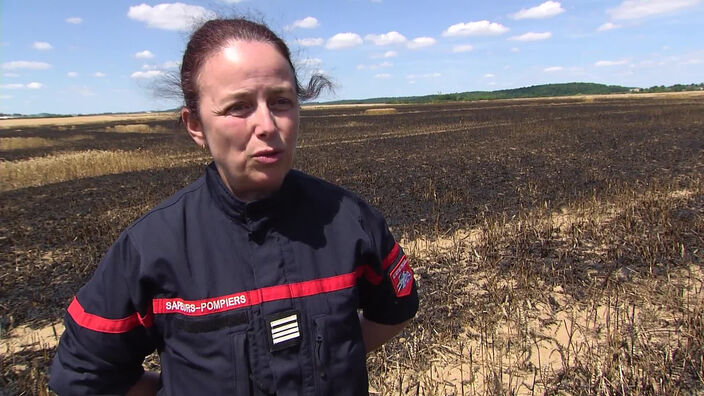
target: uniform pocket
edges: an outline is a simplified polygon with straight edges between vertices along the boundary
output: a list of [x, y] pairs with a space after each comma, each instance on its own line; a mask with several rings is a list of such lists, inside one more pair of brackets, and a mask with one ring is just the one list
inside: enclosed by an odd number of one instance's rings
[[247, 396], [252, 394], [252, 388], [251, 383], [247, 340], [247, 336], [246, 332], [239, 332], [232, 335], [233, 349], [234, 379], [234, 395], [243, 395]]
[[312, 346], [315, 364], [315, 381], [318, 394], [330, 394], [329, 384], [327, 371], [329, 362], [328, 338], [326, 333], [327, 323], [325, 316], [313, 318], [313, 338]]
[[319, 377], [323, 380], [327, 379], [326, 367], [328, 364], [329, 359], [328, 342], [326, 332], [326, 321], [324, 317], [314, 318], [314, 356]]
[[324, 315], [311, 318], [313, 322], [312, 342], [316, 373], [316, 384], [319, 394], [353, 395], [366, 394], [367, 385], [366, 358], [358, 320], [356, 315]]

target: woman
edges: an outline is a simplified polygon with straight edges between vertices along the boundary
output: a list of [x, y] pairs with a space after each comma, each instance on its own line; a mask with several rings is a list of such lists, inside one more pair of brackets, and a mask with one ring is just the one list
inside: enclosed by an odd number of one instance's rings
[[[265, 26], [242, 19], [208, 21], [192, 35], [182, 60], [181, 83], [185, 104], [180, 114], [191, 138], [201, 147], [208, 148], [214, 160], [200, 179], [165, 201], [126, 229], [102, 260], [92, 279], [79, 291], [67, 310], [66, 325], [51, 371], [50, 385], [58, 394], [111, 393], [150, 394], [268, 394], [287, 395], [368, 394], [365, 355], [396, 335], [416, 312], [418, 301], [410, 265], [379, 214], [350, 192], [292, 169], [299, 123], [299, 100], [315, 97], [327, 80], [314, 78], [305, 89], [299, 84], [286, 44]], [[142, 360], [155, 349], [159, 351], [162, 373], [143, 373]]]

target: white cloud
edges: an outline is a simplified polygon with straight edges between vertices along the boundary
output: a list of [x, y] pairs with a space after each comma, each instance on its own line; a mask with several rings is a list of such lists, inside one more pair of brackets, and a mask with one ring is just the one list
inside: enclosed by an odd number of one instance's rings
[[46, 42], [34, 42], [32, 47], [37, 50], [50, 50], [53, 48], [50, 43]]
[[689, 7], [699, 4], [702, 0], [625, 0], [617, 7], [607, 11], [613, 19], [619, 20], [636, 19], [662, 14], [668, 13]]
[[77, 77], [78, 75], [78, 73], [76, 72], [68, 72], [67, 75], [68, 77], [73, 78]]
[[512, 36], [509, 40], [520, 41], [538, 41], [548, 39], [552, 36], [552, 32], [545, 32], [539, 33], [533, 32], [529, 32], [524, 34], [516, 36]]
[[516, 52], [520, 52], [520, 49], [516, 47], [512, 47], [511, 50], [511, 52], [518, 53]]
[[613, 22], [608, 22], [599, 26], [596, 30], [599, 31], [606, 31], [619, 28], [622, 26], [612, 23]]
[[13, 96], [11, 95], [0, 95], [0, 100], [8, 100], [13, 98]]
[[143, 64], [141, 68], [143, 70], [161, 70], [178, 68], [180, 66], [180, 62], [176, 61], [167, 61], [160, 65], [154, 64]]
[[509, 28], [498, 23], [487, 21], [489, 20], [478, 21], [463, 23], [459, 23], [451, 26], [441, 34], [446, 37], [467, 36], [492, 35], [497, 35], [505, 33], [509, 30]]
[[324, 41], [322, 38], [306, 38], [302, 39], [297, 39], [296, 42], [299, 45], [307, 47], [314, 46], [319, 46], [323, 45]]
[[3, 73], [2, 75], [3, 77], [12, 78], [19, 77], [20, 75], [16, 73], [9, 72], [7, 73]]
[[150, 70], [146, 71], [139, 71], [132, 73], [130, 77], [136, 79], [142, 79], [159, 77], [164, 75], [164, 72], [159, 70]]
[[43, 87], [44, 85], [38, 82], [31, 82], [27, 84], [14, 83], [12, 84], [0, 84], [0, 89], [12, 90], [21, 89], [39, 89]]
[[180, 67], [181, 63], [180, 61], [166, 61], [160, 66], [164, 69], [169, 69], [176, 68]]
[[311, 29], [316, 28], [320, 25], [318, 20], [314, 17], [309, 16], [302, 19], [294, 21], [293, 24], [285, 27], [285, 30], [292, 30], [298, 28], [307, 29]]
[[364, 42], [358, 34], [354, 33], [346, 32], [348, 33], [340, 33], [336, 34], [327, 40], [325, 47], [328, 49], [341, 49], [353, 47], [360, 45]]
[[562, 13], [566, 10], [561, 7], [560, 2], [554, 1], [547, 1], [535, 7], [526, 9], [522, 9], [516, 13], [510, 16], [515, 20], [527, 19], [540, 19], [552, 17]]
[[150, 59], [154, 57], [154, 54], [152, 53], [148, 50], [144, 50], [134, 54], [134, 57], [138, 59]]
[[312, 67], [318, 66], [322, 64], [322, 59], [318, 58], [307, 58], [300, 60], [298, 63], [305, 66]]
[[473, 45], [467, 44], [463, 44], [465, 45], [458, 45], [453, 47], [452, 52], [455, 53], [459, 53], [472, 51], [474, 49]]
[[485, 78], [494, 78], [495, 76], [495, 75], [491, 73], [488, 73], [483, 76]]
[[96, 77], [105, 77], [106, 75], [105, 73], [99, 72], [95, 72], [93, 75]]
[[550, 66], [552, 67], [548, 67], [542, 70], [545, 72], [551, 72], [562, 71], [564, 68], [561, 66]]
[[148, 27], [167, 30], [189, 30], [195, 23], [216, 17], [214, 12], [199, 6], [190, 5], [178, 3], [163, 3], [152, 7], [144, 3], [136, 6], [131, 6], [128, 11], [127, 16], [131, 19], [146, 23]]
[[417, 49], [433, 45], [436, 43], [436, 39], [429, 37], [418, 37], [408, 42], [407, 47], [410, 49]]
[[625, 60], [610, 61], [608, 60], [600, 60], [602, 61], [597, 61], [594, 66], [600, 67], [604, 67], [622, 65], [626, 64], [628, 62]]
[[392, 77], [392, 75], [387, 73], [380, 73], [380, 74], [373, 75], [375, 79], [388, 79]]
[[365, 40], [373, 42], [376, 45], [380, 45], [401, 44], [407, 41], [406, 37], [396, 31], [392, 31], [387, 33], [378, 35], [373, 34], [369, 34], [365, 36]]
[[438, 78], [442, 76], [442, 74], [437, 72], [433, 73], [419, 74], [410, 74], [406, 76], [406, 78], [412, 80], [426, 78]]
[[43, 62], [29, 61], [10, 61], [12, 62], [7, 62], [0, 64], [0, 68], [4, 70], [16, 70], [20, 69], [39, 70], [45, 70], [51, 68], [51, 64]]
[[65, 19], [66, 22], [72, 24], [81, 24], [83, 20], [79, 17], [70, 17]]
[[396, 51], [386, 51], [385, 53], [381, 54], [374, 54], [369, 57], [372, 59], [392, 58], [398, 56], [398, 52]]

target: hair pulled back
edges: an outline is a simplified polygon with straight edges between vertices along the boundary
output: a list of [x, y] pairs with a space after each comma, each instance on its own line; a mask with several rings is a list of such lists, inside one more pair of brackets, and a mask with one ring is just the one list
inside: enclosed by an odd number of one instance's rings
[[198, 116], [199, 98], [198, 75], [209, 56], [225, 46], [232, 41], [244, 41], [269, 43], [285, 58], [293, 73], [297, 96], [300, 102], [316, 98], [323, 89], [332, 89], [332, 82], [321, 74], [313, 74], [305, 87], [300, 84], [295, 68], [291, 60], [290, 52], [285, 42], [272, 31], [264, 23], [258, 23], [242, 18], [234, 18], [232, 19], [216, 19], [207, 21], [191, 35], [183, 56], [180, 72], [180, 84], [185, 106], [193, 114]]

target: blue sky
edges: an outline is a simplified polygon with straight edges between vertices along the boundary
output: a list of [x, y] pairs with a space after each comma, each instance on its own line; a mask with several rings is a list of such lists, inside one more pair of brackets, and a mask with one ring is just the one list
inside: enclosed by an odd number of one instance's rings
[[5, 0], [0, 3], [0, 112], [24, 114], [46, 112], [65, 114], [157, 110], [178, 107], [179, 100], [154, 96], [153, 86], [164, 74], [177, 69], [194, 20], [217, 16], [242, 15], [264, 20], [289, 43], [302, 75], [321, 69], [339, 85], [334, 95], [326, 95], [322, 100], [414, 95], [502, 89], [548, 83], [580, 81], [643, 87], [704, 82], [704, 0], [537, 0], [475, 1], [343, 0], [339, 1], [225, 0], [172, 2], [109, 0]]

